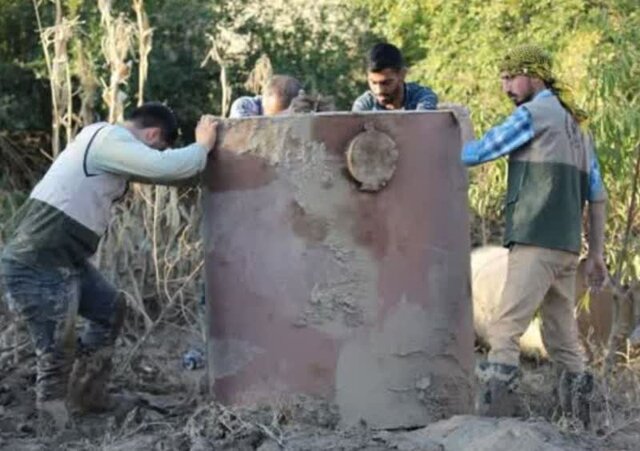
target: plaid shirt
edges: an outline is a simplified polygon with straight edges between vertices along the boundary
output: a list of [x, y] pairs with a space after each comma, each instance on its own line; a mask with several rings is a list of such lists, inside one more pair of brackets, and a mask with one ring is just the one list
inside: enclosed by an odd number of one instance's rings
[[[491, 129], [479, 140], [465, 143], [462, 152], [462, 160], [465, 165], [472, 166], [487, 162], [509, 154], [525, 145], [533, 139], [535, 134], [531, 115], [525, 106], [519, 106], [504, 122]], [[604, 188], [598, 161], [592, 154], [589, 173], [589, 187], [588, 200], [601, 199]], [[550, 90], [542, 90], [534, 98], [542, 98], [554, 95]]]
[[[404, 85], [404, 98], [402, 110], [433, 110], [437, 109], [438, 97], [430, 88], [411, 82]], [[371, 91], [368, 91], [355, 100], [351, 110], [355, 112], [368, 111], [388, 111], [384, 106], [378, 103], [375, 96]]]
[[230, 109], [229, 118], [237, 118], [253, 116], [262, 116], [263, 112], [261, 96], [250, 97], [245, 95], [244, 97], [240, 97], [234, 101]]

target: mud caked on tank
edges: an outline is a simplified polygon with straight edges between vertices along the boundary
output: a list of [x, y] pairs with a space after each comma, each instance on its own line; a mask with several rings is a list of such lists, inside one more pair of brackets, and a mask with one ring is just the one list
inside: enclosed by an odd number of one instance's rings
[[469, 273], [469, 234], [466, 172], [460, 162], [459, 126], [450, 112], [363, 113], [337, 113], [225, 120], [219, 133], [218, 151], [211, 157], [205, 175], [203, 236], [205, 248], [209, 381], [216, 398], [229, 405], [279, 401], [299, 395], [314, 396], [336, 405], [344, 425], [364, 421], [376, 428], [414, 427], [472, 410], [473, 334]]

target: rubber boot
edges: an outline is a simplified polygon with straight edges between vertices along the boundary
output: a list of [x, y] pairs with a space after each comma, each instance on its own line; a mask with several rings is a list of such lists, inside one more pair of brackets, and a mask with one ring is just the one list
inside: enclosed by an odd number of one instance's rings
[[574, 372], [564, 371], [561, 376], [560, 380], [558, 393], [562, 412], [567, 418], [572, 418], [578, 420], [584, 427], [588, 429], [591, 423], [591, 407], [593, 400], [594, 382], [592, 373], [586, 372]]
[[40, 434], [47, 435], [60, 431], [69, 425], [70, 418], [66, 403], [67, 387], [72, 360], [68, 355], [55, 353], [44, 353], [37, 356], [36, 399], [36, 406], [39, 424], [38, 429]]
[[[36, 378], [36, 407], [38, 414], [38, 433], [42, 435], [49, 435], [62, 430], [70, 424], [70, 416], [66, 401], [69, 379], [76, 350], [75, 327], [75, 320], [78, 307], [78, 300], [76, 296], [71, 296], [67, 305], [63, 319], [56, 321], [53, 333], [53, 349], [40, 350], [36, 344], [37, 373]], [[35, 328], [35, 342], [47, 341], [44, 337], [45, 330]]]
[[64, 399], [53, 399], [49, 400], [36, 400], [36, 407], [38, 414], [38, 435], [43, 436], [50, 436], [66, 428], [70, 423], [70, 414]]
[[71, 375], [69, 387], [69, 401], [74, 412], [82, 414], [101, 412], [109, 410], [113, 407], [108, 394], [108, 383], [110, 379], [113, 366], [112, 362], [113, 350], [112, 346], [88, 353], [82, 354], [77, 358]]
[[117, 301], [114, 323], [106, 346], [95, 348], [87, 348], [80, 345], [71, 376], [68, 390], [70, 405], [75, 413], [102, 412], [115, 409], [116, 399], [108, 394], [108, 386], [113, 368], [114, 343], [124, 321], [124, 316], [126, 309], [126, 302], [120, 296]]
[[515, 416], [519, 414], [521, 410], [520, 405], [520, 398], [517, 391], [521, 374], [518, 366], [487, 362], [481, 362], [476, 369], [476, 374], [478, 378], [479, 384], [476, 401], [476, 411], [478, 415], [485, 416]]

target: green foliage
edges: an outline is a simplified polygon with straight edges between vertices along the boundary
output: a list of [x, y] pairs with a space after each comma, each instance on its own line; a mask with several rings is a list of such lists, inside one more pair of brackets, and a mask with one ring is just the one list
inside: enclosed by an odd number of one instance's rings
[[[208, 34], [220, 38], [222, 29], [245, 41], [244, 46], [230, 41], [230, 47], [244, 47], [239, 51], [228, 56], [226, 63], [232, 90], [232, 98], [247, 94], [244, 83], [258, 58], [264, 53], [270, 57], [275, 73], [286, 73], [299, 77], [307, 90], [335, 96], [338, 107], [348, 109], [354, 98], [365, 88], [361, 62], [363, 53], [371, 38], [364, 28], [361, 10], [329, 1], [321, 1], [309, 7], [299, 0], [296, 5], [278, 0], [267, 0], [259, 5], [249, 0], [197, 0], [186, 2], [179, 0], [146, 0], [145, 5], [150, 23], [154, 30], [152, 50], [149, 56], [149, 72], [145, 90], [145, 99], [164, 101], [177, 112], [185, 140], [191, 139], [193, 126], [201, 113], [220, 114], [222, 92], [220, 84], [220, 68], [214, 61], [202, 65], [211, 45]], [[97, 76], [103, 80], [109, 80], [101, 50], [102, 33], [99, 14], [93, 1], [75, 0], [66, 4], [68, 11], [79, 15], [83, 24], [80, 38], [96, 64]], [[136, 104], [137, 71], [135, 65], [127, 89], [129, 107]], [[121, 12], [133, 19], [130, 1], [115, 1], [114, 12]], [[96, 109], [104, 115], [103, 104]], [[34, 47], [38, 55], [38, 42]]]
[[50, 126], [51, 114], [51, 104], [49, 87], [45, 80], [37, 79], [32, 70], [23, 68], [16, 64], [8, 64], [0, 62], [0, 111], [0, 130], [46, 130]]
[[425, 6], [424, 2], [409, 0], [398, 0], [394, 1], [384, 0], [379, 1], [373, 0], [355, 0], [355, 4], [367, 10], [374, 31], [378, 36], [380, 40], [388, 40], [403, 49], [403, 54], [410, 66], [427, 58], [430, 23], [429, 11]]
[[[295, 15], [287, 26], [275, 27], [262, 27], [256, 34], [259, 51], [269, 55], [276, 71], [290, 74], [300, 79], [307, 90], [334, 96], [337, 108], [349, 110], [356, 96], [365, 88], [364, 61], [363, 54], [374, 38], [363, 28], [363, 21], [356, 17], [363, 12], [341, 3], [332, 7], [316, 5], [312, 15]], [[264, 17], [264, 24], [275, 23], [279, 14], [285, 11], [274, 10]], [[254, 57], [259, 57], [257, 52]]]
[[[640, 16], [635, 2], [620, 0], [609, 3], [607, 7], [593, 14], [592, 18], [602, 32], [602, 38], [590, 62], [591, 76], [588, 104], [592, 113], [591, 125], [599, 150], [599, 155], [610, 200], [608, 230], [610, 245], [608, 250], [609, 260], [622, 270], [623, 277], [637, 279], [640, 275], [640, 217], [639, 211], [640, 196], [635, 195], [635, 208], [629, 225], [629, 215], [632, 202], [632, 186], [636, 162], [640, 155], [640, 95], [638, 91], [638, 81], [640, 77]], [[627, 253], [622, 262], [617, 260], [624, 243], [627, 225], [630, 229]]]
[[38, 35], [34, 31], [35, 18], [31, 2], [16, 0], [0, 0], [0, 129], [13, 129], [17, 130], [32, 129], [44, 129], [48, 127], [50, 122], [50, 96], [46, 80], [38, 80], [33, 70], [28, 67], [39, 56], [39, 44]]
[[0, 0], [0, 62], [19, 64], [24, 64], [30, 62], [40, 54], [38, 34], [34, 32], [35, 28], [35, 15], [31, 1], [21, 0]]
[[[148, 79], [145, 89], [145, 99], [164, 101], [174, 109], [180, 121], [180, 126], [187, 140], [192, 139], [192, 129], [199, 116], [204, 113], [220, 113], [221, 90], [219, 84], [219, 68], [210, 65], [200, 67], [207, 53], [209, 45], [206, 34], [214, 31], [215, 17], [210, 7], [211, 1], [200, 0], [187, 2], [176, 0], [167, 0], [159, 2], [149, 2], [147, 8], [150, 23], [154, 29], [153, 47], [149, 57], [149, 70]], [[134, 72], [130, 86], [137, 86], [137, 73]]]
[[[561, 2], [532, 0], [418, 0], [414, 1], [360, 0], [359, 4], [370, 8], [375, 31], [401, 46], [412, 59], [411, 77], [434, 88], [442, 100], [463, 103], [470, 107], [477, 133], [484, 132], [511, 111], [513, 107], [501, 92], [496, 63], [508, 47], [527, 42], [540, 43], [555, 55], [556, 71], [560, 78], [574, 88], [577, 101], [592, 114], [588, 127], [594, 134], [610, 200], [607, 228], [607, 256], [612, 269], [622, 265], [623, 278], [638, 277], [640, 272], [640, 216], [636, 213], [632, 223], [627, 258], [619, 262], [629, 209], [636, 147], [640, 141], [640, 100], [637, 87], [640, 76], [640, 17], [637, 11], [637, 2], [630, 0], [566, 0]], [[507, 165], [501, 162], [472, 170], [470, 193], [471, 206], [481, 217], [490, 220], [501, 217]]]

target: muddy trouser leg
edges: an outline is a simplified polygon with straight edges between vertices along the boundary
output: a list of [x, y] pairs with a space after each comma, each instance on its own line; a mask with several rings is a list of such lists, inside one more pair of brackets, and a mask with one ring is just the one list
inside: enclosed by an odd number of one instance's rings
[[126, 303], [118, 290], [101, 275], [91, 264], [87, 263], [81, 275], [79, 308], [78, 313], [87, 320], [85, 329], [80, 338], [80, 346], [84, 351], [98, 349], [106, 347], [112, 347], [121, 329], [124, 318]]
[[126, 306], [124, 299], [112, 285], [88, 262], [81, 273], [79, 314], [86, 319], [86, 326], [79, 340], [79, 350], [73, 372], [70, 390], [72, 405], [81, 411], [89, 411], [102, 410], [110, 407], [107, 392], [107, 386], [112, 370], [112, 360], [115, 341], [123, 323]]
[[476, 406], [478, 414], [494, 416], [515, 415], [520, 409], [520, 401], [516, 391], [520, 374], [519, 369], [519, 341], [529, 325], [553, 281], [553, 271], [547, 260], [548, 250], [530, 246], [516, 245], [509, 251], [507, 277], [504, 289], [489, 329], [488, 340], [491, 347], [487, 362], [483, 362], [476, 370], [480, 385]]
[[556, 259], [557, 263], [556, 276], [549, 291], [546, 296], [541, 307], [542, 324], [541, 331], [544, 344], [552, 361], [560, 367], [569, 371], [579, 373], [584, 371], [586, 358], [580, 342], [577, 321], [575, 314], [575, 289], [576, 271], [578, 260], [577, 256], [569, 253], [559, 253]]
[[509, 251], [507, 275], [505, 286], [489, 328], [488, 339], [491, 348], [488, 358], [488, 362], [518, 366], [520, 353], [519, 340], [526, 330], [550, 288], [554, 278], [553, 270], [549, 264], [547, 256], [550, 250], [531, 246], [516, 245]]
[[36, 395], [38, 407], [46, 410], [45, 406], [53, 406], [55, 402], [60, 402], [54, 410], [63, 416], [63, 402], [67, 393], [67, 384], [75, 350], [75, 320], [79, 299], [79, 281], [76, 273], [70, 270], [58, 268], [37, 268], [13, 262], [3, 262], [2, 267], [3, 281], [6, 287], [10, 306], [25, 323], [35, 348], [37, 362]]
[[558, 254], [556, 277], [541, 307], [542, 317], [542, 338], [552, 360], [562, 371], [559, 383], [558, 395], [562, 411], [565, 415], [578, 419], [587, 427], [590, 423], [591, 401], [593, 389], [593, 376], [584, 370], [586, 358], [580, 341], [575, 311], [575, 278], [577, 263], [577, 257], [570, 254]]

